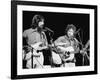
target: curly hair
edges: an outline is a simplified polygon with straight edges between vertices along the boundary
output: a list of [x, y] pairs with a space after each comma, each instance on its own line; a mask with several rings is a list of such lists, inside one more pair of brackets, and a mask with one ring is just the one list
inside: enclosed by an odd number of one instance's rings
[[40, 15], [34, 15], [32, 19], [32, 24], [30, 25], [34, 28], [38, 27], [38, 23], [43, 20], [44, 22], [44, 17]]
[[65, 30], [65, 35], [67, 33], [69, 29], [73, 29], [75, 33], [76, 32], [76, 28], [75, 25], [71, 24], [68, 24]]

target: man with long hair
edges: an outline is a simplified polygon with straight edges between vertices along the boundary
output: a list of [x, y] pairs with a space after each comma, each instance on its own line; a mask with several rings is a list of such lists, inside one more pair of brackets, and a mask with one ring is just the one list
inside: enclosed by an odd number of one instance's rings
[[34, 15], [32, 21], [31, 28], [24, 31], [23, 34], [23, 39], [24, 37], [26, 41], [28, 46], [30, 47], [27, 47], [31, 50], [26, 54], [25, 55], [24, 57], [26, 58], [23, 58], [27, 60], [26, 67], [27, 68], [42, 68], [43, 66], [44, 59], [42, 51], [44, 49], [46, 49], [47, 44], [48, 44], [45, 32], [43, 31], [44, 29], [44, 20], [43, 16], [39, 15]]

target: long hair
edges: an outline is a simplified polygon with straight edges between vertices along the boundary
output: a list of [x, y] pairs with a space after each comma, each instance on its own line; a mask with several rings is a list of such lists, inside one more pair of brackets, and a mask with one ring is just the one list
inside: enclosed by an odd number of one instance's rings
[[[69, 29], [73, 29], [75, 34], [76, 30], [76, 26], [72, 24], [68, 24], [65, 30], [65, 34], [68, 36], [67, 32], [68, 32]], [[74, 36], [75, 36], [75, 35], [74, 34]]]
[[32, 19], [32, 25], [31, 23], [32, 28], [34, 28], [38, 27], [38, 23], [43, 20], [44, 20], [44, 17], [40, 15], [34, 15]]

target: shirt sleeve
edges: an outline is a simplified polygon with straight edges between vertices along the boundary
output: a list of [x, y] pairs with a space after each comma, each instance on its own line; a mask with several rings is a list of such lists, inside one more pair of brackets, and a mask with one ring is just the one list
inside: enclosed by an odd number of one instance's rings
[[60, 37], [53, 42], [56, 44], [62, 42], [64, 42], [62, 37]]
[[23, 33], [23, 37], [27, 37], [27, 31], [26, 29]]
[[36, 43], [38, 39], [37, 37], [39, 36], [35, 34], [37, 33], [33, 30], [31, 29], [27, 29], [29, 30], [25, 30], [23, 33], [23, 39], [24, 37], [28, 45], [29, 44], [30, 45]]
[[35, 32], [34, 32], [29, 35], [28, 36], [28, 43], [29, 45], [34, 44], [38, 42], [39, 42], [39, 37], [37, 33]]

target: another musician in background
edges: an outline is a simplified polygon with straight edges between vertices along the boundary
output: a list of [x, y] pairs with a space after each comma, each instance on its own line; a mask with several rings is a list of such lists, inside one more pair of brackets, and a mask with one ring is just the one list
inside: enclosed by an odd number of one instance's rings
[[68, 67], [76, 66], [75, 65], [75, 53], [78, 53], [79, 51], [79, 46], [77, 45], [79, 45], [78, 41], [75, 37], [76, 27], [72, 24], [68, 24], [65, 30], [65, 35], [60, 37], [56, 40], [55, 41], [55, 45], [63, 44], [57, 47], [59, 51], [58, 51], [60, 55], [63, 65], [63, 66]]
[[[26, 30], [23, 32], [23, 36], [25, 39], [27, 43], [27, 45], [33, 48], [33, 52], [32, 50], [28, 52], [25, 58], [27, 60], [26, 67], [29, 68], [42, 68], [43, 66], [44, 59], [42, 51], [42, 47], [44, 47], [48, 44], [46, 36], [43, 30], [44, 26], [44, 20], [43, 16], [39, 15], [34, 15], [33, 19], [32, 20], [32, 26], [31, 24], [32, 27], [31, 28]], [[36, 47], [38, 44], [37, 43], [41, 43], [38, 47], [39, 50], [35, 50]], [[35, 44], [36, 44], [37, 44], [36, 46]]]
[[82, 65], [85, 66], [89, 66], [90, 64], [90, 40], [88, 40], [86, 44], [85, 44], [83, 49], [81, 51], [80, 49], [80, 53], [82, 54]]

